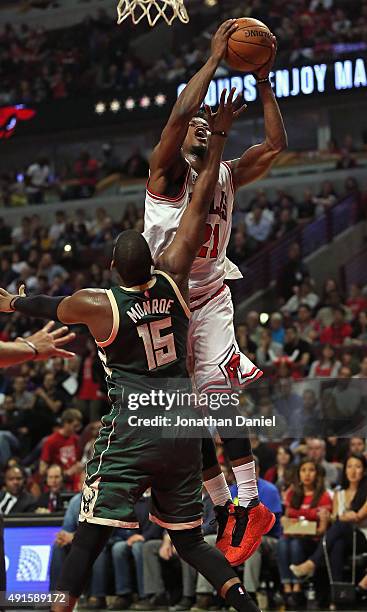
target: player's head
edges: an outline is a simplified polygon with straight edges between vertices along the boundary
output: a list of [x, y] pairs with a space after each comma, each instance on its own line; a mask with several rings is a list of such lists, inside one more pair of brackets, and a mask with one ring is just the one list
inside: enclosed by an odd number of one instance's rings
[[126, 230], [119, 234], [116, 240], [111, 267], [116, 269], [125, 286], [129, 287], [138, 285], [142, 285], [149, 281], [151, 277], [151, 268], [153, 264], [152, 256], [148, 244], [142, 234], [134, 230]]
[[200, 158], [204, 158], [208, 146], [210, 134], [209, 125], [206, 114], [204, 110], [199, 110], [190, 121], [187, 133], [183, 145], [183, 150], [185, 154], [194, 154]]

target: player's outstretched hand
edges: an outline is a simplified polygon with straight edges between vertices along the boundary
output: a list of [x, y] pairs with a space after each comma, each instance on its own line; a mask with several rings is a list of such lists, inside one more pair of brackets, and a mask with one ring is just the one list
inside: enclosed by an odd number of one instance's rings
[[237, 95], [234, 100], [236, 89], [232, 88], [226, 101], [227, 91], [225, 88], [221, 94], [220, 103], [217, 112], [213, 113], [210, 107], [206, 104], [205, 108], [209, 125], [211, 131], [221, 131], [228, 132], [230, 129], [234, 120], [242, 114], [246, 110], [247, 105], [242, 103], [243, 100], [241, 95]]
[[12, 300], [17, 297], [25, 297], [25, 287], [23, 283], [19, 288], [18, 294], [11, 294], [6, 290], [0, 287], [0, 312], [6, 313], [13, 312], [13, 310], [10, 306]]
[[215, 34], [212, 39], [211, 48], [211, 54], [212, 58], [219, 63], [225, 56], [227, 49], [228, 41], [231, 35], [238, 29], [238, 25], [235, 19], [229, 19], [220, 26]]
[[[25, 339], [33, 344], [37, 350], [37, 354], [34, 360], [39, 361], [49, 358], [53, 358], [58, 357], [66, 359], [71, 359], [75, 357], [75, 353], [62, 349], [61, 347], [69, 343], [75, 339], [75, 333], [70, 332], [67, 326], [61, 327], [53, 331], [51, 331], [55, 324], [55, 321], [50, 321], [39, 331]], [[17, 338], [16, 341], [21, 342], [25, 340], [22, 338]]]
[[273, 67], [276, 55], [277, 47], [277, 41], [276, 37], [272, 34], [272, 53], [270, 58], [269, 61], [260, 68], [254, 73], [258, 79], [260, 79], [267, 78]]

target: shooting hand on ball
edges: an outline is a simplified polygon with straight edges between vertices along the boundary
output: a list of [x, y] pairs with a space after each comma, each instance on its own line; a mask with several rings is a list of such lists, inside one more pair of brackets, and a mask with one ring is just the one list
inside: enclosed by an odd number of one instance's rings
[[254, 73], [256, 75], [257, 79], [266, 79], [271, 71], [275, 60], [277, 48], [277, 42], [276, 38], [273, 34], [272, 37], [272, 41], [273, 39], [272, 47], [272, 51], [271, 56], [267, 63], [265, 64]]
[[213, 37], [211, 45], [211, 56], [218, 64], [225, 57], [227, 50], [228, 41], [230, 37], [238, 28], [238, 24], [236, 23], [236, 19], [230, 19], [222, 23]]

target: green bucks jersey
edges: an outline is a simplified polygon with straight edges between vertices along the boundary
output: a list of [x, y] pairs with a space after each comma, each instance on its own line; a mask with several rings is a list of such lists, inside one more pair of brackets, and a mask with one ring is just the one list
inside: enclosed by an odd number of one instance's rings
[[110, 336], [106, 341], [97, 343], [99, 356], [104, 367], [110, 396], [120, 392], [121, 388], [125, 386], [136, 388], [155, 384], [153, 380], [188, 379], [186, 367], [186, 349], [187, 335], [190, 312], [177, 286], [167, 274], [156, 270], [150, 282], [136, 290], [117, 286], [107, 291], [113, 314], [113, 326]]

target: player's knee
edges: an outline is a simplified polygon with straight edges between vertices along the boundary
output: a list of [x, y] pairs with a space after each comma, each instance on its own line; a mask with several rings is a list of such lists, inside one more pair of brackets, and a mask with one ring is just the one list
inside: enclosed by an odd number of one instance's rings
[[195, 556], [202, 554], [206, 547], [210, 548], [209, 546], [204, 540], [201, 527], [177, 531], [171, 530], [168, 531], [171, 541], [180, 557], [190, 563]]
[[101, 551], [112, 533], [113, 528], [108, 526], [94, 524], [86, 522], [80, 522], [73, 541], [75, 547], [83, 548], [85, 552], [93, 554], [97, 551]]

